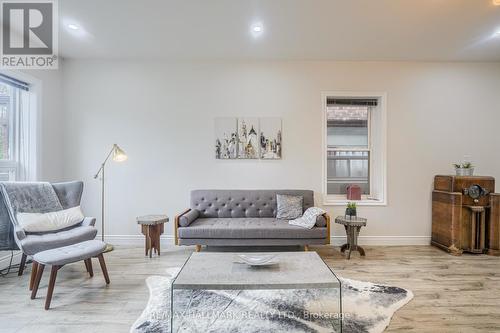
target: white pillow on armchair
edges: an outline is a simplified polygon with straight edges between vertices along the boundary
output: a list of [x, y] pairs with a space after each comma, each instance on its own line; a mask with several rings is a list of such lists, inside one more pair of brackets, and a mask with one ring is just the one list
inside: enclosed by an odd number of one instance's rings
[[19, 225], [25, 232], [41, 232], [54, 231], [70, 227], [83, 221], [84, 216], [79, 205], [68, 209], [46, 213], [17, 213], [16, 217]]

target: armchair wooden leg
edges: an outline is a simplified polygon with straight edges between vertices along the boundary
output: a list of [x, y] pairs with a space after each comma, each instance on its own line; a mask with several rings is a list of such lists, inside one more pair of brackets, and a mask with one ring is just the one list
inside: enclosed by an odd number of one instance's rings
[[201, 250], [201, 245], [196, 245], [196, 252], [200, 252]]
[[92, 265], [91, 258], [87, 259], [85, 259], [84, 261], [88, 274], [89, 272], [90, 277], [93, 277], [93, 270]]
[[33, 261], [32, 263], [31, 278], [30, 276], [29, 290], [32, 290], [36, 277], [38, 265], [39, 264], [35, 261]]
[[51, 300], [53, 293], [54, 288], [57, 275], [57, 272], [61, 266], [52, 266], [50, 278], [49, 283], [46, 300], [45, 305], [45, 310], [48, 310], [50, 307]]
[[304, 250], [305, 252], [309, 251], [309, 245], [304, 245]]
[[103, 274], [107, 285], [108, 284], [110, 283], [110, 281], [106, 265], [104, 259], [102, 252], [99, 256], [98, 254], [98, 258]]
[[35, 299], [39, 285], [44, 269], [45, 265], [41, 264], [39, 264], [37, 268], [37, 272], [33, 287], [31, 295], [31, 299]]
[[24, 269], [26, 264], [27, 255], [23, 253], [22, 254], [21, 260], [18, 272], [18, 276], [22, 276], [23, 274]]

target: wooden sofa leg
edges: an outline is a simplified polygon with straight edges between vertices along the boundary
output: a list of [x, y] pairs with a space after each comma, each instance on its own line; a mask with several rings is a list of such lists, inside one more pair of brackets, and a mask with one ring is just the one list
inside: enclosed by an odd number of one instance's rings
[[309, 245], [304, 245], [304, 250], [305, 252], [309, 251]]
[[200, 252], [201, 250], [201, 245], [196, 245], [196, 252]]
[[22, 253], [21, 261], [20, 264], [18, 272], [18, 276], [22, 276], [23, 274], [24, 269], [25, 267], [27, 256], [26, 254]]
[[29, 285], [29, 290], [32, 290], [36, 277], [38, 267], [38, 263], [35, 261], [32, 262], [32, 267], [30, 280]]

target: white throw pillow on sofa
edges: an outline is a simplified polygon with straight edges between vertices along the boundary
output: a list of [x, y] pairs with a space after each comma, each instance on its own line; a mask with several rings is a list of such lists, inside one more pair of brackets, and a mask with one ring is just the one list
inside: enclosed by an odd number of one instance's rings
[[17, 213], [17, 221], [20, 227], [24, 229], [27, 232], [39, 232], [54, 231], [66, 228], [82, 222], [84, 218], [84, 216], [79, 206], [68, 209], [46, 213]]
[[304, 212], [303, 216], [293, 220], [289, 220], [289, 224], [305, 228], [310, 229], [314, 227], [316, 223], [317, 217], [321, 215], [326, 213], [323, 209], [316, 207], [310, 207]]

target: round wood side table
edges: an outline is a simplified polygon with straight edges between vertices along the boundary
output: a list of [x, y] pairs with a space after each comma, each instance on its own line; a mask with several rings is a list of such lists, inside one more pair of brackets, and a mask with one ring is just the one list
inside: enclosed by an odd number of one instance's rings
[[339, 216], [335, 218], [335, 223], [343, 225], [346, 231], [347, 237], [347, 243], [341, 246], [341, 252], [344, 253], [347, 249], [347, 259], [350, 259], [351, 251], [358, 251], [361, 256], [365, 256], [365, 252], [363, 248], [358, 245], [358, 237], [361, 227], [366, 226], [367, 222], [367, 219], [358, 217], [353, 217]]
[[142, 234], [146, 235], [145, 236], [145, 255], [147, 256], [149, 251], [149, 257], [152, 258], [153, 249], [158, 256], [160, 255], [160, 235], [163, 234], [164, 228], [164, 223], [168, 222], [169, 220], [168, 216], [164, 215], [147, 215], [143, 216], [137, 217], [137, 222], [141, 227]]

